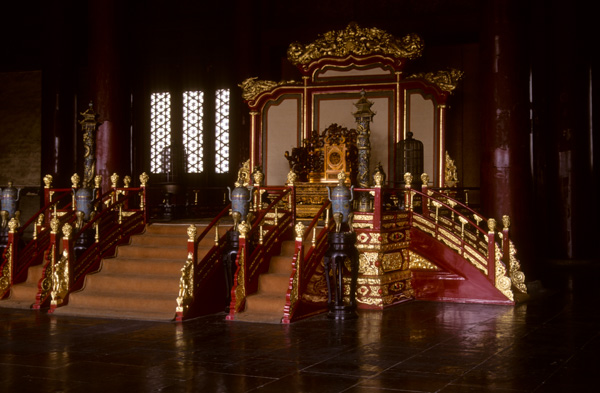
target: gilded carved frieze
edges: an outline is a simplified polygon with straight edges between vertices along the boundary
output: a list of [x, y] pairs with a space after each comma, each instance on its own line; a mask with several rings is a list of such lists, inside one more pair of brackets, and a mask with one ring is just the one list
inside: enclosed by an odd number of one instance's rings
[[409, 76], [407, 79], [423, 79], [439, 87], [443, 91], [450, 93], [455, 89], [462, 78], [463, 78], [464, 72], [456, 69], [449, 69], [451, 70], [432, 72], [424, 73], [420, 73]]
[[280, 81], [280, 82], [260, 80], [256, 77], [248, 78], [238, 85], [242, 90], [242, 98], [247, 101], [252, 101], [259, 95], [264, 92], [271, 90], [277, 87], [284, 86], [289, 86], [300, 85], [302, 82], [292, 81]]
[[409, 255], [409, 270], [428, 270], [437, 271], [441, 269], [427, 259], [420, 255], [414, 252], [408, 251]]
[[352, 23], [342, 30], [330, 31], [322, 35], [312, 43], [304, 45], [296, 41], [290, 45], [287, 52], [288, 59], [293, 65], [307, 64], [325, 57], [344, 57], [350, 55], [366, 56], [376, 54], [381, 54], [399, 58], [415, 59], [421, 56], [424, 48], [424, 40], [416, 34], [411, 34], [398, 38], [378, 28], [362, 28], [356, 24]]

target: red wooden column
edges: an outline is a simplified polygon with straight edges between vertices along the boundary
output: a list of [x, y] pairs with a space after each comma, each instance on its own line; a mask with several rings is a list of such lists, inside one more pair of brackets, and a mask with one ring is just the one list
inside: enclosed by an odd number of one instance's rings
[[539, 191], [541, 228], [544, 228], [541, 241], [545, 256], [552, 259], [584, 259], [597, 257], [595, 239], [599, 232], [596, 223], [599, 217], [597, 204], [598, 196], [598, 173], [593, 152], [598, 150], [598, 139], [592, 136], [592, 62], [594, 42], [595, 15], [580, 4], [554, 0], [555, 1], [535, 1], [533, 37], [535, 44], [533, 48], [533, 95], [535, 119], [535, 139], [537, 148], [536, 164], [540, 168], [535, 180]]
[[42, 3], [43, 21], [42, 48], [42, 90], [41, 179], [47, 174], [53, 175], [55, 185], [59, 187], [65, 187], [70, 185], [70, 177], [75, 172], [76, 154], [75, 148], [76, 128], [76, 104], [77, 54], [78, 49], [75, 38], [77, 33], [75, 20], [72, 15], [72, 11], [76, 4], [74, 0], [62, 1], [50, 0]]
[[127, 174], [132, 175], [131, 162], [131, 132], [130, 109], [131, 105], [130, 82], [126, 48], [129, 38], [126, 32], [127, 15], [126, 2], [115, 0], [90, 0], [89, 5], [89, 28], [90, 34], [88, 58], [90, 74], [90, 97], [99, 116], [100, 125], [96, 135], [96, 172], [103, 177], [102, 187], [103, 191], [109, 190], [111, 174], [116, 173], [122, 178]]
[[523, 16], [528, 13], [523, 4], [528, 3], [518, 0], [489, 0], [483, 20], [481, 46], [482, 104], [482, 133], [481, 186], [483, 214], [498, 220], [504, 215], [509, 215], [514, 221], [512, 233], [515, 245], [523, 262], [524, 271], [531, 266], [532, 239], [530, 229], [532, 223], [531, 204], [533, 189], [530, 162], [529, 98], [528, 91], [529, 69], [526, 49], [527, 38]]

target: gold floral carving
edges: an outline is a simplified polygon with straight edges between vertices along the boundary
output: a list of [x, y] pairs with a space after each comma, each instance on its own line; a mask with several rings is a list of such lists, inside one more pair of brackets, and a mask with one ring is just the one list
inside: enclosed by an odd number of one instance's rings
[[3, 267], [0, 278], [0, 295], [5, 294], [10, 287], [12, 279], [12, 266], [13, 262], [12, 253], [12, 247], [7, 247], [5, 254], [6, 262]]
[[424, 48], [424, 41], [417, 34], [410, 34], [399, 39], [384, 31], [376, 28], [362, 28], [352, 22], [344, 30], [331, 31], [319, 36], [317, 40], [307, 45], [295, 42], [290, 45], [287, 52], [288, 60], [294, 65], [311, 63], [316, 60], [327, 57], [343, 57], [351, 55], [365, 56], [375, 54], [380, 54], [392, 56], [396, 58], [404, 58], [413, 59], [421, 56]]
[[380, 259], [380, 254], [376, 252], [364, 252], [359, 254], [359, 274], [372, 275], [378, 275], [384, 273], [379, 266], [376, 266], [376, 262]]
[[394, 253], [384, 254], [382, 260], [382, 266], [384, 271], [388, 272], [396, 270], [401, 270], [403, 263], [403, 258], [401, 252], [396, 252]]
[[235, 311], [241, 311], [241, 306], [245, 300], [246, 295], [245, 286], [245, 272], [244, 274], [245, 266], [245, 250], [240, 253], [238, 257], [238, 261], [239, 267], [238, 271], [236, 287], [235, 292]]
[[189, 306], [193, 299], [194, 271], [193, 260], [193, 256], [190, 252], [184, 265], [181, 270], [181, 275], [179, 283], [179, 291], [178, 296], [176, 300], [177, 305], [176, 312], [180, 313], [184, 313], [188, 310]]
[[413, 252], [410, 252], [410, 257], [409, 270], [435, 270], [433, 271], [441, 270], [437, 266], [422, 256]]
[[194, 242], [197, 234], [197, 227], [193, 224], [187, 228], [188, 242]]
[[69, 253], [65, 249], [59, 261], [55, 263], [52, 269], [52, 286], [51, 295], [52, 299], [51, 302], [54, 306], [62, 304], [65, 297], [69, 290]]
[[512, 301], [514, 301], [514, 297], [511, 289], [512, 283], [510, 279], [506, 274], [506, 269], [502, 261], [502, 254], [498, 245], [499, 244], [495, 244], [495, 285], [498, 290], [503, 293], [506, 297]]
[[[519, 261], [515, 257], [516, 253], [516, 249], [510, 240], [509, 247], [509, 262], [509, 275], [512, 281], [512, 285], [518, 289], [522, 293], [527, 294], [527, 288], [525, 284], [525, 274], [520, 271], [520, 265]], [[505, 225], [507, 228], [508, 226], [506, 223]]]
[[450, 69], [445, 71], [441, 71], [424, 73], [418, 73], [410, 76], [406, 79], [423, 79], [439, 87], [442, 91], [449, 92], [449, 93], [456, 89], [457, 85], [464, 76], [464, 72], [456, 69]]
[[242, 90], [242, 98], [247, 101], [252, 101], [262, 93], [273, 89], [277, 87], [289, 85], [298, 85], [301, 83], [296, 81], [282, 81], [278, 82], [272, 81], [266, 81], [260, 80], [256, 77], [248, 78], [238, 85]]

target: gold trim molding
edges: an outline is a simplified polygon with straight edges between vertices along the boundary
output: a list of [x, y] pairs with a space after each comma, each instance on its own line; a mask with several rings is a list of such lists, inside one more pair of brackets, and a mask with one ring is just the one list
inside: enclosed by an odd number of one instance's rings
[[272, 81], [258, 80], [258, 77], [252, 77], [248, 78], [238, 85], [242, 90], [242, 98], [247, 101], [252, 101], [262, 93], [273, 89], [277, 87], [289, 85], [300, 85], [302, 82], [292, 81], [282, 81], [278, 82]]
[[424, 40], [416, 34], [408, 34], [400, 39], [378, 28], [362, 28], [352, 22], [345, 29], [330, 31], [321, 35], [312, 43], [306, 45], [296, 42], [290, 44], [287, 53], [288, 59], [293, 65], [307, 64], [325, 57], [344, 57], [352, 54], [360, 56], [379, 54], [387, 55], [397, 58], [404, 58], [413, 59], [421, 56], [424, 48]]
[[464, 75], [463, 71], [456, 69], [450, 69], [445, 71], [441, 71], [424, 73], [417, 73], [406, 78], [409, 79], [423, 79], [439, 87], [443, 91], [450, 93], [455, 90], [458, 84], [462, 79]]

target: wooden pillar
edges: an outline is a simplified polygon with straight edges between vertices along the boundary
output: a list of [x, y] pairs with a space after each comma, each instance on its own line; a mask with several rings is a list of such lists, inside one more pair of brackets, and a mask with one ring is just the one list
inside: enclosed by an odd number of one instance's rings
[[591, 120], [591, 68], [593, 52], [593, 15], [581, 5], [562, 1], [546, 1], [536, 0], [534, 9], [533, 93], [535, 119], [534, 130], [536, 149], [536, 174], [537, 198], [540, 203], [540, 218], [541, 224], [540, 243], [545, 257], [549, 259], [586, 259], [594, 256], [593, 241], [599, 230], [596, 224], [598, 217], [597, 198], [598, 184], [593, 175], [593, 142]]
[[532, 189], [530, 161], [529, 93], [529, 66], [527, 58], [527, 35], [525, 30], [528, 12], [527, 3], [520, 0], [489, 0], [483, 19], [481, 46], [482, 100], [482, 134], [481, 185], [483, 214], [498, 221], [504, 215], [509, 215], [513, 220], [513, 239], [526, 271], [531, 267], [532, 239], [530, 230], [532, 223]]
[[76, 132], [77, 128], [76, 117], [76, 83], [77, 79], [76, 30], [75, 20], [71, 18], [76, 1], [49, 1], [42, 4], [44, 20], [42, 39], [43, 44], [42, 61], [42, 98], [41, 177], [51, 173], [56, 187], [70, 187], [70, 177], [76, 170]]
[[103, 191], [109, 190], [110, 182], [110, 174], [117, 173], [122, 178], [126, 175], [132, 175], [131, 138], [131, 92], [126, 48], [129, 38], [125, 30], [128, 14], [126, 6], [127, 2], [116, 0], [90, 0], [89, 5], [89, 41], [88, 64], [89, 62], [91, 100], [99, 116], [98, 120], [101, 124], [98, 129], [96, 143], [97, 173], [103, 177], [102, 187]]

